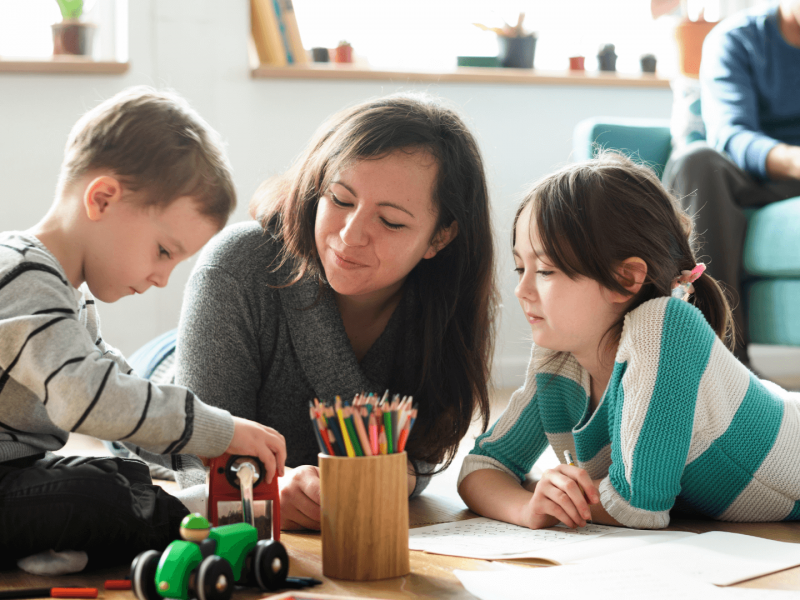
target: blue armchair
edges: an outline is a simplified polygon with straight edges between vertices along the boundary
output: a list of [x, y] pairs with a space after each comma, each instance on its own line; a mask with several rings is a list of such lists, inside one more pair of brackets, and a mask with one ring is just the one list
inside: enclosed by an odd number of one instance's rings
[[[750, 338], [753, 343], [800, 346], [800, 196], [768, 205], [759, 209], [745, 211], [748, 219], [743, 260], [746, 279], [743, 302], [749, 317]], [[586, 160], [592, 157], [598, 147], [620, 150], [638, 161], [650, 165], [661, 178], [671, 150], [670, 122], [662, 119], [626, 119], [601, 117], [582, 120], [575, 128], [573, 142], [573, 156], [575, 160]]]

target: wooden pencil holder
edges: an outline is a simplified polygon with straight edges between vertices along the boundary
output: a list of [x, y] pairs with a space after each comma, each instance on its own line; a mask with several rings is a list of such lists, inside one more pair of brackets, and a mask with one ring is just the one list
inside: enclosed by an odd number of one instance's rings
[[407, 454], [403, 453], [349, 458], [319, 454], [321, 486], [321, 526], [323, 573], [326, 577], [359, 581], [376, 580], [406, 575], [410, 572], [407, 475]]

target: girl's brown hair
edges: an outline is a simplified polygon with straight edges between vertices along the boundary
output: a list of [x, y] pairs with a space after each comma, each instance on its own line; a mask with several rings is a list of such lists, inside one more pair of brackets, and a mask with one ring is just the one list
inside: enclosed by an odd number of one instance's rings
[[476, 141], [456, 112], [425, 95], [396, 94], [361, 103], [332, 116], [318, 131], [305, 151], [284, 176], [264, 182], [249, 205], [252, 216], [260, 221], [265, 230], [283, 241], [281, 264], [293, 264], [292, 284], [307, 276], [317, 277], [323, 286], [324, 273], [315, 244], [314, 229], [318, 202], [337, 173], [358, 161], [381, 158], [395, 151], [426, 151], [437, 161], [437, 174], [433, 193], [437, 222], [434, 237], [453, 222], [457, 223], [457, 236], [433, 258], [420, 261], [409, 276], [418, 299], [413, 335], [420, 350], [417, 368], [394, 369], [408, 372], [396, 375], [407, 389], [395, 390], [414, 395], [420, 411], [407, 447], [411, 458], [449, 465], [477, 410], [485, 429], [489, 421], [488, 385], [495, 333], [497, 298], [494, 251], [488, 194], [482, 159]]
[[[580, 276], [592, 279], [609, 289], [632, 297], [628, 311], [651, 299], [671, 295], [673, 283], [683, 270], [692, 270], [698, 261], [691, 244], [693, 223], [674, 198], [665, 189], [653, 171], [618, 153], [603, 150], [595, 159], [567, 167], [537, 182], [521, 203], [514, 220], [514, 237], [517, 222], [524, 208], [531, 203], [531, 228], [535, 227], [541, 241], [543, 252], [557, 268], [573, 279]], [[689, 300], [701, 311], [718, 336], [732, 349], [734, 341], [730, 306], [718, 282], [704, 273], [693, 285], [695, 290]], [[622, 262], [631, 257], [640, 257], [647, 265], [646, 280], [634, 296], [620, 282], [618, 269]], [[608, 343], [618, 343], [622, 330], [624, 315], [608, 330]]]

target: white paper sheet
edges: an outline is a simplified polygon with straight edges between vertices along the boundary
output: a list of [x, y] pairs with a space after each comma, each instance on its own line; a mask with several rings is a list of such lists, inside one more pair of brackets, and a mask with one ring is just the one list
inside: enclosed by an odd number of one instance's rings
[[749, 588], [719, 588], [724, 592], [725, 596], [728, 600], [798, 600], [800, 597], [800, 591], [792, 590], [782, 590]]
[[441, 524], [409, 530], [409, 547], [413, 550], [423, 550], [430, 553], [485, 559], [504, 559], [530, 557], [537, 558], [544, 549], [581, 542], [623, 532], [626, 529], [599, 525], [590, 525], [577, 529], [561, 527], [539, 530], [534, 530], [486, 518], [477, 518], [458, 522]]
[[662, 600], [724, 600], [723, 590], [712, 585], [676, 574], [648, 569], [641, 566], [631, 567], [624, 565], [615, 566], [584, 564], [583, 565], [535, 568], [500, 572], [455, 570], [454, 573], [468, 591], [482, 600], [530, 600], [534, 598], [557, 598], [561, 600]]
[[715, 531], [673, 541], [593, 559], [583, 564], [608, 565], [623, 563], [633, 566], [655, 566], [670, 572], [686, 574], [706, 582], [718, 585], [728, 585], [791, 567], [800, 565], [800, 544], [781, 542], [745, 535]]

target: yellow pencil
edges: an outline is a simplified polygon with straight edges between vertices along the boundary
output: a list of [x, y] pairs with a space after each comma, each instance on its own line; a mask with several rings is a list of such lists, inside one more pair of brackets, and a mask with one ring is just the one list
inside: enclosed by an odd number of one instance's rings
[[[347, 432], [347, 428], [344, 420], [343, 411], [339, 406], [336, 410], [336, 412], [340, 426], [346, 450], [348, 457], [355, 457], [355, 451], [351, 441]], [[341, 403], [337, 396], [337, 403]]]

